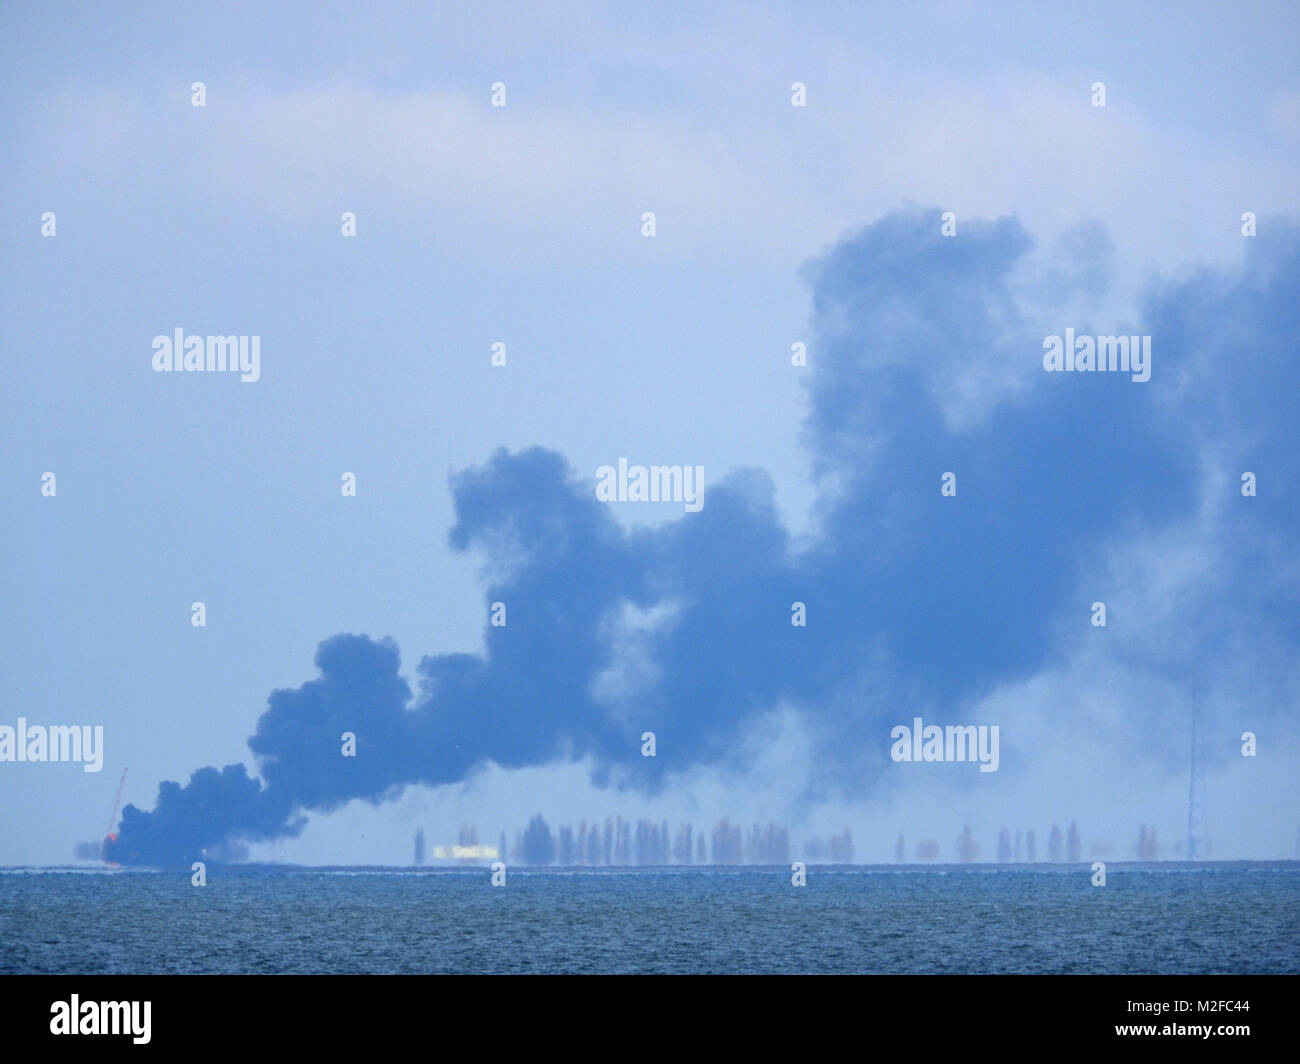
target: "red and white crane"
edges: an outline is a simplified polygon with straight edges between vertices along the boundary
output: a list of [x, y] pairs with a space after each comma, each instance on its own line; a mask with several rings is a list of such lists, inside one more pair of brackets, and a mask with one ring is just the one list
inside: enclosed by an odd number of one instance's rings
[[116, 818], [121, 799], [128, 769], [124, 768], [117, 790], [107, 827], [105, 833], [105, 843], [112, 841], [116, 841], [117, 836], [114, 831], [116, 824]]

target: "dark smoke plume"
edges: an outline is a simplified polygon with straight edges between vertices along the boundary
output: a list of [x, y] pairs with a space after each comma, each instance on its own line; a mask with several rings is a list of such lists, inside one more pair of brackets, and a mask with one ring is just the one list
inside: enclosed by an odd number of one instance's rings
[[[1041, 366], [1043, 336], [1090, 323], [1024, 316], [1012, 280], [1032, 248], [1018, 221], [968, 222], [957, 239], [941, 238], [938, 212], [893, 214], [846, 239], [807, 268], [814, 310], [805, 437], [822, 490], [814, 546], [797, 551], [777, 513], [769, 477], [749, 469], [706, 484], [704, 509], [650, 530], [627, 531], [559, 454], [539, 448], [496, 455], [454, 478], [454, 548], [481, 551], [495, 574], [485, 600], [508, 603], [508, 628], [486, 628], [486, 653], [426, 656], [415, 693], [401, 678], [396, 644], [345, 633], [319, 644], [316, 677], [296, 689], [274, 691], [249, 743], [261, 781], [240, 765], [199, 769], [185, 786], [165, 781], [152, 812], [127, 805], [109, 859], [159, 865], [233, 853], [230, 845], [295, 835], [309, 812], [325, 812], [353, 799], [389, 800], [409, 784], [452, 784], [486, 761], [508, 768], [590, 757], [598, 783], [655, 790], [670, 771], [735, 761], [749, 725], [783, 701], [803, 713], [818, 751], [822, 787], [866, 788], [886, 758], [888, 727], [917, 707], [936, 708], [948, 722], [997, 685], [1030, 675], [1059, 651], [1058, 617], [1080, 606], [1079, 575], [1103, 544], [1174, 526], [1202, 506], [1207, 439], [1226, 470], [1256, 469], [1291, 489], [1255, 499], [1248, 518], [1226, 518], [1228, 531], [1267, 554], [1297, 528], [1295, 431], [1279, 398], [1299, 395], [1300, 239], [1277, 224], [1236, 274], [1202, 273], [1151, 294], [1141, 323], [1098, 323], [1093, 331], [1153, 334], [1155, 366], [1146, 384], [1107, 374], [1047, 374]], [[1221, 574], [1232, 596], [1170, 637], [1186, 641], [1293, 649], [1300, 640], [1294, 565], [1284, 586]], [[1057, 304], [1092, 294], [1108, 273], [1106, 240], [1092, 228], [1072, 244], [1073, 268], [1046, 272]], [[655, 731], [660, 756], [640, 757], [640, 734]], [[959, 474], [956, 499], [938, 491], [945, 470]], [[793, 602], [807, 603], [808, 628], [790, 626]], [[340, 757], [342, 732], [356, 733], [358, 757]], [[1159, 707], [1135, 707], [1157, 725]]]

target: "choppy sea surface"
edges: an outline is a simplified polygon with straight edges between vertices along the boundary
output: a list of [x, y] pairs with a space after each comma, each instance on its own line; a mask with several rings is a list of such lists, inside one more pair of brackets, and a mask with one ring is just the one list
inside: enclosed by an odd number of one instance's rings
[[1279, 973], [1300, 971], [1300, 863], [1109, 866], [1105, 887], [1093, 887], [1088, 866], [809, 867], [806, 887], [793, 887], [789, 868], [727, 868], [508, 870], [506, 886], [492, 887], [487, 868], [435, 870], [209, 866], [206, 887], [191, 886], [190, 873], [116, 869], [0, 869], [0, 973]]

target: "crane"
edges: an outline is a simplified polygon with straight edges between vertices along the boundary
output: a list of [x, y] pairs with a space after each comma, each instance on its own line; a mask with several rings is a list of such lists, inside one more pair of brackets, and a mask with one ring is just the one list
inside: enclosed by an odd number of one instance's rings
[[128, 769], [124, 768], [117, 790], [112, 810], [105, 833], [105, 842], [117, 840], [114, 831], [116, 823], [116, 818], [123, 791]]

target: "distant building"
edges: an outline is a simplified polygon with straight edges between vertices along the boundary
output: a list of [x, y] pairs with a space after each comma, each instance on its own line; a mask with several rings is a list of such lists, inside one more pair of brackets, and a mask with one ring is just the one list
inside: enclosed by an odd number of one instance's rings
[[978, 856], [979, 848], [973, 837], [971, 827], [966, 825], [957, 841], [957, 851], [959, 860], [964, 863], [973, 862]]
[[556, 855], [556, 845], [550, 829], [543, 817], [539, 814], [533, 817], [524, 832], [521, 850], [523, 864], [530, 866], [545, 866], [554, 863]]
[[916, 859], [920, 862], [927, 862], [937, 860], [940, 854], [940, 846], [937, 840], [931, 839], [927, 839], [918, 843], [916, 849]]
[[1063, 836], [1058, 826], [1053, 823], [1049, 837], [1048, 850], [1048, 859], [1052, 862], [1061, 862], [1063, 855]]
[[828, 846], [831, 862], [838, 864], [851, 864], [853, 860], [854, 850], [849, 829], [846, 827], [840, 834], [834, 835], [830, 838]]

